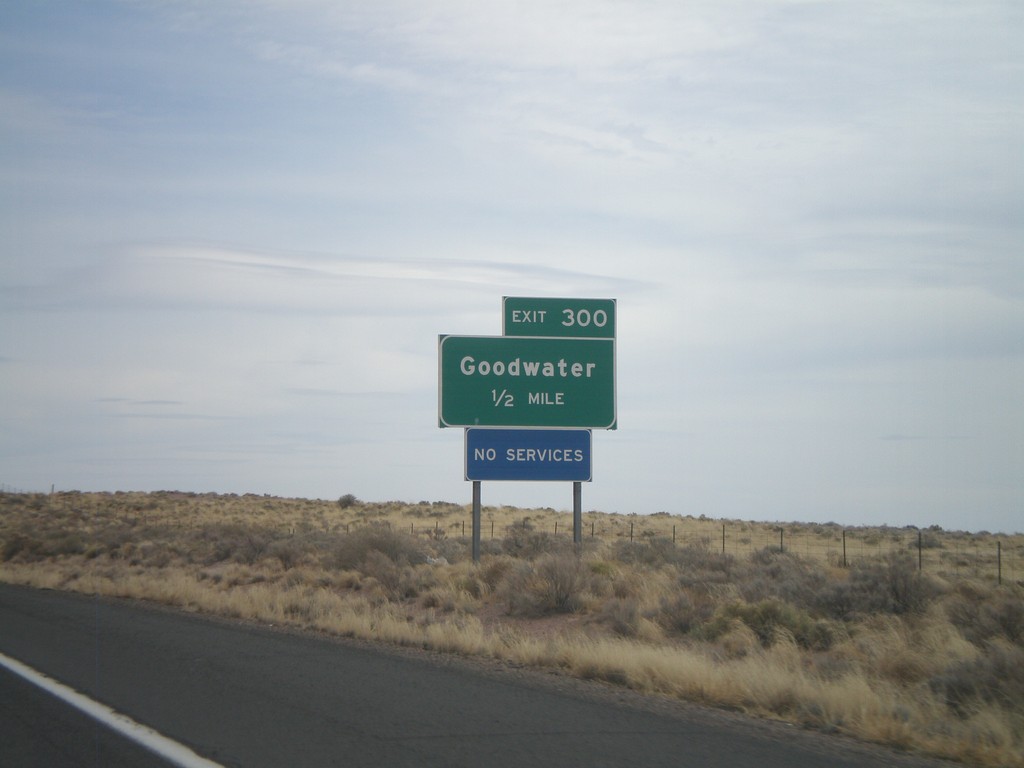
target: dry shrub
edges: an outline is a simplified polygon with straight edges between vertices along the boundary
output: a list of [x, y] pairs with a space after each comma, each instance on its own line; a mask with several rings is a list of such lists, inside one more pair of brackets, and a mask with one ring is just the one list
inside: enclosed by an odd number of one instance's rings
[[835, 633], [827, 622], [814, 620], [807, 612], [791, 604], [772, 599], [751, 603], [735, 602], [719, 606], [714, 615], [701, 629], [701, 635], [707, 639], [714, 640], [733, 627], [735, 620], [739, 620], [753, 631], [764, 648], [771, 647], [782, 634], [793, 639], [796, 644], [803, 648], [827, 651], [835, 639]]
[[520, 558], [532, 560], [547, 554], [556, 553], [566, 554], [573, 552], [573, 544], [570, 538], [533, 530], [528, 524], [511, 526], [507, 531], [502, 543], [504, 553]]
[[604, 603], [597, 617], [599, 621], [609, 626], [614, 633], [624, 637], [634, 637], [638, 635], [642, 614], [639, 601], [633, 597], [628, 598], [612, 598]]
[[478, 571], [479, 576], [491, 591], [496, 590], [498, 586], [503, 579], [516, 562], [512, 557], [503, 555], [490, 555], [482, 558]]
[[730, 573], [735, 564], [735, 559], [733, 555], [720, 552], [712, 551], [708, 543], [703, 542], [696, 544], [691, 544], [678, 549], [675, 562], [683, 571], [700, 573], [705, 574], [720, 573], [726, 576]]
[[362, 573], [382, 588], [385, 597], [393, 602], [417, 597], [422, 593], [437, 586], [438, 580], [433, 568], [426, 566], [412, 566], [403, 560], [396, 562], [380, 551], [370, 550], [362, 563]]
[[612, 558], [621, 563], [635, 565], [659, 566], [676, 563], [680, 551], [672, 540], [666, 537], [652, 537], [641, 541], [634, 542], [623, 540], [616, 541], [612, 546]]
[[732, 619], [723, 624], [721, 633], [716, 638], [716, 647], [720, 656], [725, 659], [740, 659], [757, 653], [761, 648], [761, 642], [756, 633], [742, 621], [738, 619]]
[[680, 583], [686, 585], [695, 584], [720, 583], [728, 580], [735, 562], [733, 556], [711, 551], [706, 541], [680, 547], [668, 537], [652, 536], [641, 541], [633, 542], [623, 540], [617, 541], [611, 546], [611, 558], [624, 565], [639, 566], [655, 569], [670, 567], [679, 574]]
[[367, 525], [351, 533], [340, 536], [335, 545], [333, 556], [333, 566], [339, 569], [353, 569], [361, 566], [372, 552], [376, 552], [397, 564], [424, 563], [427, 559], [421, 542], [407, 533], [396, 531], [385, 525]]
[[139, 547], [137, 551], [137, 557], [133, 559], [133, 564], [142, 565], [148, 567], [164, 568], [172, 564], [175, 554], [171, 548], [162, 543], [147, 542]]
[[21, 532], [12, 532], [7, 535], [0, 550], [0, 562], [8, 562], [16, 559], [20, 562], [34, 562], [45, 558], [42, 542]]
[[[459, 607], [460, 601], [460, 593], [450, 585], [442, 585], [431, 589], [422, 595], [420, 599], [420, 605], [425, 608], [429, 609], [438, 609], [444, 612], [450, 612], [454, 611]], [[433, 619], [433, 611], [431, 610], [428, 619]]]
[[224, 571], [222, 577], [222, 583], [228, 587], [249, 586], [255, 584], [261, 584], [267, 581], [267, 575], [261, 570], [245, 564], [234, 564], [227, 567]]
[[540, 596], [544, 605], [554, 612], [567, 612], [577, 610], [580, 605], [580, 598], [585, 586], [584, 570], [579, 559], [571, 555], [560, 555], [552, 554], [541, 557], [535, 564]]
[[253, 564], [263, 558], [274, 537], [271, 531], [258, 526], [227, 523], [219, 523], [205, 526], [188, 537], [188, 547], [193, 559], [206, 565], [227, 561], [249, 564]]
[[659, 601], [659, 605], [653, 619], [666, 631], [672, 634], [686, 635], [698, 629], [714, 615], [715, 605], [706, 589], [686, 588], [670, 596], [662, 596]]
[[272, 537], [269, 532], [256, 528], [242, 529], [235, 545], [232, 557], [235, 561], [247, 564], [254, 564], [264, 557], [272, 541]]
[[634, 598], [624, 600], [614, 599], [605, 603], [602, 607], [595, 620], [605, 625], [617, 636], [654, 644], [664, 643], [665, 635], [661, 627], [649, 618]]
[[267, 556], [278, 559], [283, 569], [287, 571], [300, 563], [304, 555], [302, 543], [292, 538], [288, 538], [271, 542], [267, 549]]
[[817, 603], [822, 612], [837, 619], [851, 620], [861, 616], [873, 614], [921, 614], [941, 592], [941, 587], [934, 579], [917, 571], [916, 564], [911, 557], [894, 553], [881, 560], [866, 560], [855, 563], [851, 569], [848, 580], [830, 585], [821, 591]]
[[611, 593], [613, 597], [621, 599], [632, 598], [639, 598], [643, 597], [647, 589], [645, 579], [646, 573], [633, 569], [627, 569], [611, 580]]
[[508, 573], [499, 586], [499, 594], [506, 603], [511, 614], [527, 616], [534, 616], [577, 611], [582, 605], [582, 598], [586, 584], [586, 571], [578, 558], [573, 555], [546, 554], [532, 562], [521, 563]]
[[26, 529], [10, 531], [5, 534], [0, 550], [0, 562], [12, 561], [26, 563], [36, 562], [50, 558], [84, 554], [87, 550], [87, 545], [81, 534], [76, 531], [66, 531], [58, 529], [47, 529], [39, 527], [33, 530]]
[[984, 653], [973, 659], [959, 661], [929, 681], [931, 688], [942, 695], [947, 705], [959, 716], [966, 717], [989, 705], [1014, 713], [1020, 718], [1024, 718], [1024, 648], [999, 640], [987, 643]]
[[478, 600], [484, 597], [489, 593], [490, 589], [486, 582], [474, 573], [467, 573], [456, 580], [455, 585], [458, 589], [473, 598]]
[[766, 548], [752, 554], [747, 562], [734, 571], [735, 582], [743, 599], [751, 603], [774, 599], [783, 601], [810, 610], [816, 603], [827, 581], [827, 575], [821, 565], [806, 560], [790, 552], [782, 552], [775, 548]]
[[85, 542], [77, 532], [67, 532], [50, 541], [46, 548], [46, 552], [48, 556], [58, 557], [68, 555], [72, 555], [83, 554], [86, 550]]
[[349, 569], [340, 571], [334, 573], [334, 585], [337, 589], [346, 590], [358, 591], [362, 589], [363, 581], [363, 574], [356, 570]]
[[[490, 590], [471, 568], [464, 570], [457, 568], [449, 570], [441, 579], [435, 579], [431, 582], [421, 581], [420, 586], [421, 597], [419, 603], [424, 608], [437, 609], [445, 613], [457, 612], [461, 615], [471, 614], [477, 611], [482, 597]], [[417, 572], [433, 573], [427, 569], [419, 568]], [[428, 615], [426, 621], [433, 621], [432, 615]]]
[[999, 589], [986, 586], [978, 582], [968, 581], [957, 585], [945, 604], [946, 612], [951, 623], [960, 629], [969, 640], [977, 645], [983, 645], [994, 638], [1004, 638], [1013, 644], [1024, 645], [1024, 596], [1019, 588], [1008, 587]]
[[[470, 557], [470, 543], [466, 540], [441, 538], [443, 539], [435, 539], [430, 545], [434, 557], [443, 559], [450, 563], [457, 563], [465, 561]], [[482, 549], [485, 543], [481, 541]]]
[[978, 655], [978, 649], [963, 638], [959, 631], [943, 618], [940, 611], [933, 611], [924, 616], [902, 616], [883, 614], [870, 617], [853, 626], [848, 640], [834, 650], [835, 657], [853, 662], [871, 678], [891, 681], [902, 686], [911, 686], [924, 681], [963, 661], [974, 660]]
[[365, 554], [362, 564], [362, 570], [365, 575], [375, 580], [384, 590], [390, 598], [397, 598], [403, 595], [403, 586], [402, 569], [391, 559], [379, 551], [371, 550]]

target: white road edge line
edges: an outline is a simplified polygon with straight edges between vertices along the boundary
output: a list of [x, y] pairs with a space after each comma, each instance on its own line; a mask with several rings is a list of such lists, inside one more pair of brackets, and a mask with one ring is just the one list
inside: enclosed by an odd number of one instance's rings
[[16, 660], [0, 653], [0, 665], [29, 682], [41, 688], [138, 744], [182, 768], [225, 768], [219, 764], [202, 757], [186, 747], [110, 708], [89, 698]]

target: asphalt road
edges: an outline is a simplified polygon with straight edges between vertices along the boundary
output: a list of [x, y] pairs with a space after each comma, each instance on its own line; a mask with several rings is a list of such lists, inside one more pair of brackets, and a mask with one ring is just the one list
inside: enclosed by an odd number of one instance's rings
[[[226, 766], [315, 768], [325, 766], [521, 768], [525, 766], [631, 766], [799, 768], [933, 767], [948, 764], [903, 755], [838, 738], [692, 706], [649, 702], [633, 694], [555, 676], [500, 668], [427, 654], [404, 652], [162, 610], [127, 602], [0, 585], [0, 651]], [[145, 766], [162, 764], [90, 720], [11, 674], [0, 670], [0, 766]]]
[[4, 669], [0, 669], [0, 764], [6, 768], [78, 768], [84, 765], [103, 766], [107, 768], [165, 768], [166, 763], [142, 747], [107, 728], [100, 727], [95, 720], [62, 702], [58, 699]]

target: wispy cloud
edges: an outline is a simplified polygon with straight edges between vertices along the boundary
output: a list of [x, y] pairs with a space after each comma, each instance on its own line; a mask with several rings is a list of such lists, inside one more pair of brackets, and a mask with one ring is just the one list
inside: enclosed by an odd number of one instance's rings
[[280, 310], [350, 314], [404, 313], [437, 310], [439, 296], [469, 292], [546, 292], [554, 285], [574, 293], [603, 294], [642, 282], [536, 264], [454, 260], [376, 259], [342, 256], [265, 252], [206, 246], [143, 246], [83, 270], [58, 284], [32, 288], [21, 287], [4, 290], [10, 306], [36, 309], [89, 306], [95, 308], [140, 307], [193, 309], [203, 307]]
[[972, 438], [968, 435], [941, 435], [937, 436], [929, 435], [910, 435], [895, 433], [880, 436], [879, 440], [890, 442], [925, 441], [938, 440], [968, 440]]

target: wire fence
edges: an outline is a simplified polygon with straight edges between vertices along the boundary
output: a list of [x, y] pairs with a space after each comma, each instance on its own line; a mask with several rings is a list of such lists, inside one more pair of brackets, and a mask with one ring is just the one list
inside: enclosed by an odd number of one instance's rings
[[[943, 530], [939, 527], [844, 527], [834, 523], [763, 523], [674, 516], [663, 513], [652, 515], [625, 515], [588, 512], [583, 515], [582, 532], [584, 539], [641, 546], [657, 542], [657, 546], [696, 547], [736, 557], [746, 557], [766, 549], [786, 552], [833, 567], [851, 567], [864, 560], [878, 560], [894, 555], [913, 559], [919, 571], [951, 579], [967, 578], [1024, 584], [1024, 534], [1011, 535]], [[427, 505], [435, 519], [399, 523], [395, 520], [415, 507], [400, 505], [393, 510], [375, 510], [374, 516], [335, 522], [333, 529], [347, 531], [369, 524], [384, 524], [408, 531], [412, 535], [434, 539], [468, 538], [472, 535], [471, 520], [458, 505], [446, 504], [439, 507]], [[515, 528], [521, 527], [537, 532], [571, 539], [573, 535], [572, 514], [550, 510], [515, 510], [485, 507], [481, 530], [482, 540], [502, 540]], [[75, 495], [28, 493], [49, 503], [70, 504]], [[23, 494], [27, 492], [0, 482], [0, 494]], [[178, 523], [192, 524], [188, 512], [174, 507]], [[145, 508], [137, 504], [124, 513], [146, 516]], [[294, 521], [285, 524], [287, 533], [295, 534], [298, 529]], [[521, 515], [515, 523], [513, 515]]]
[[0, 483], [0, 493], [11, 494], [26, 494], [30, 492], [23, 489], [17, 488], [5, 483]]
[[[850, 567], [864, 560], [879, 560], [895, 555], [912, 558], [919, 571], [953, 579], [970, 578], [1024, 584], [1024, 536], [981, 533], [949, 532], [936, 528], [843, 528], [835, 525], [817, 526], [812, 524], [785, 526], [743, 523], [707, 523], [695, 530], [693, 525], [643, 521], [621, 521], [604, 518], [583, 521], [582, 537], [609, 542], [628, 542], [638, 546], [669, 539], [678, 547], [698, 547], [739, 558], [767, 549], [790, 553], [835, 567]], [[481, 535], [483, 540], [504, 539], [510, 529], [520, 525], [536, 532], [572, 538], [574, 529], [570, 520], [557, 520], [540, 527], [525, 520], [513, 525], [503, 525], [492, 520], [482, 520]], [[438, 520], [431, 527], [409, 523], [410, 534], [435, 538], [472, 536], [470, 520], [459, 520], [442, 525]]]

